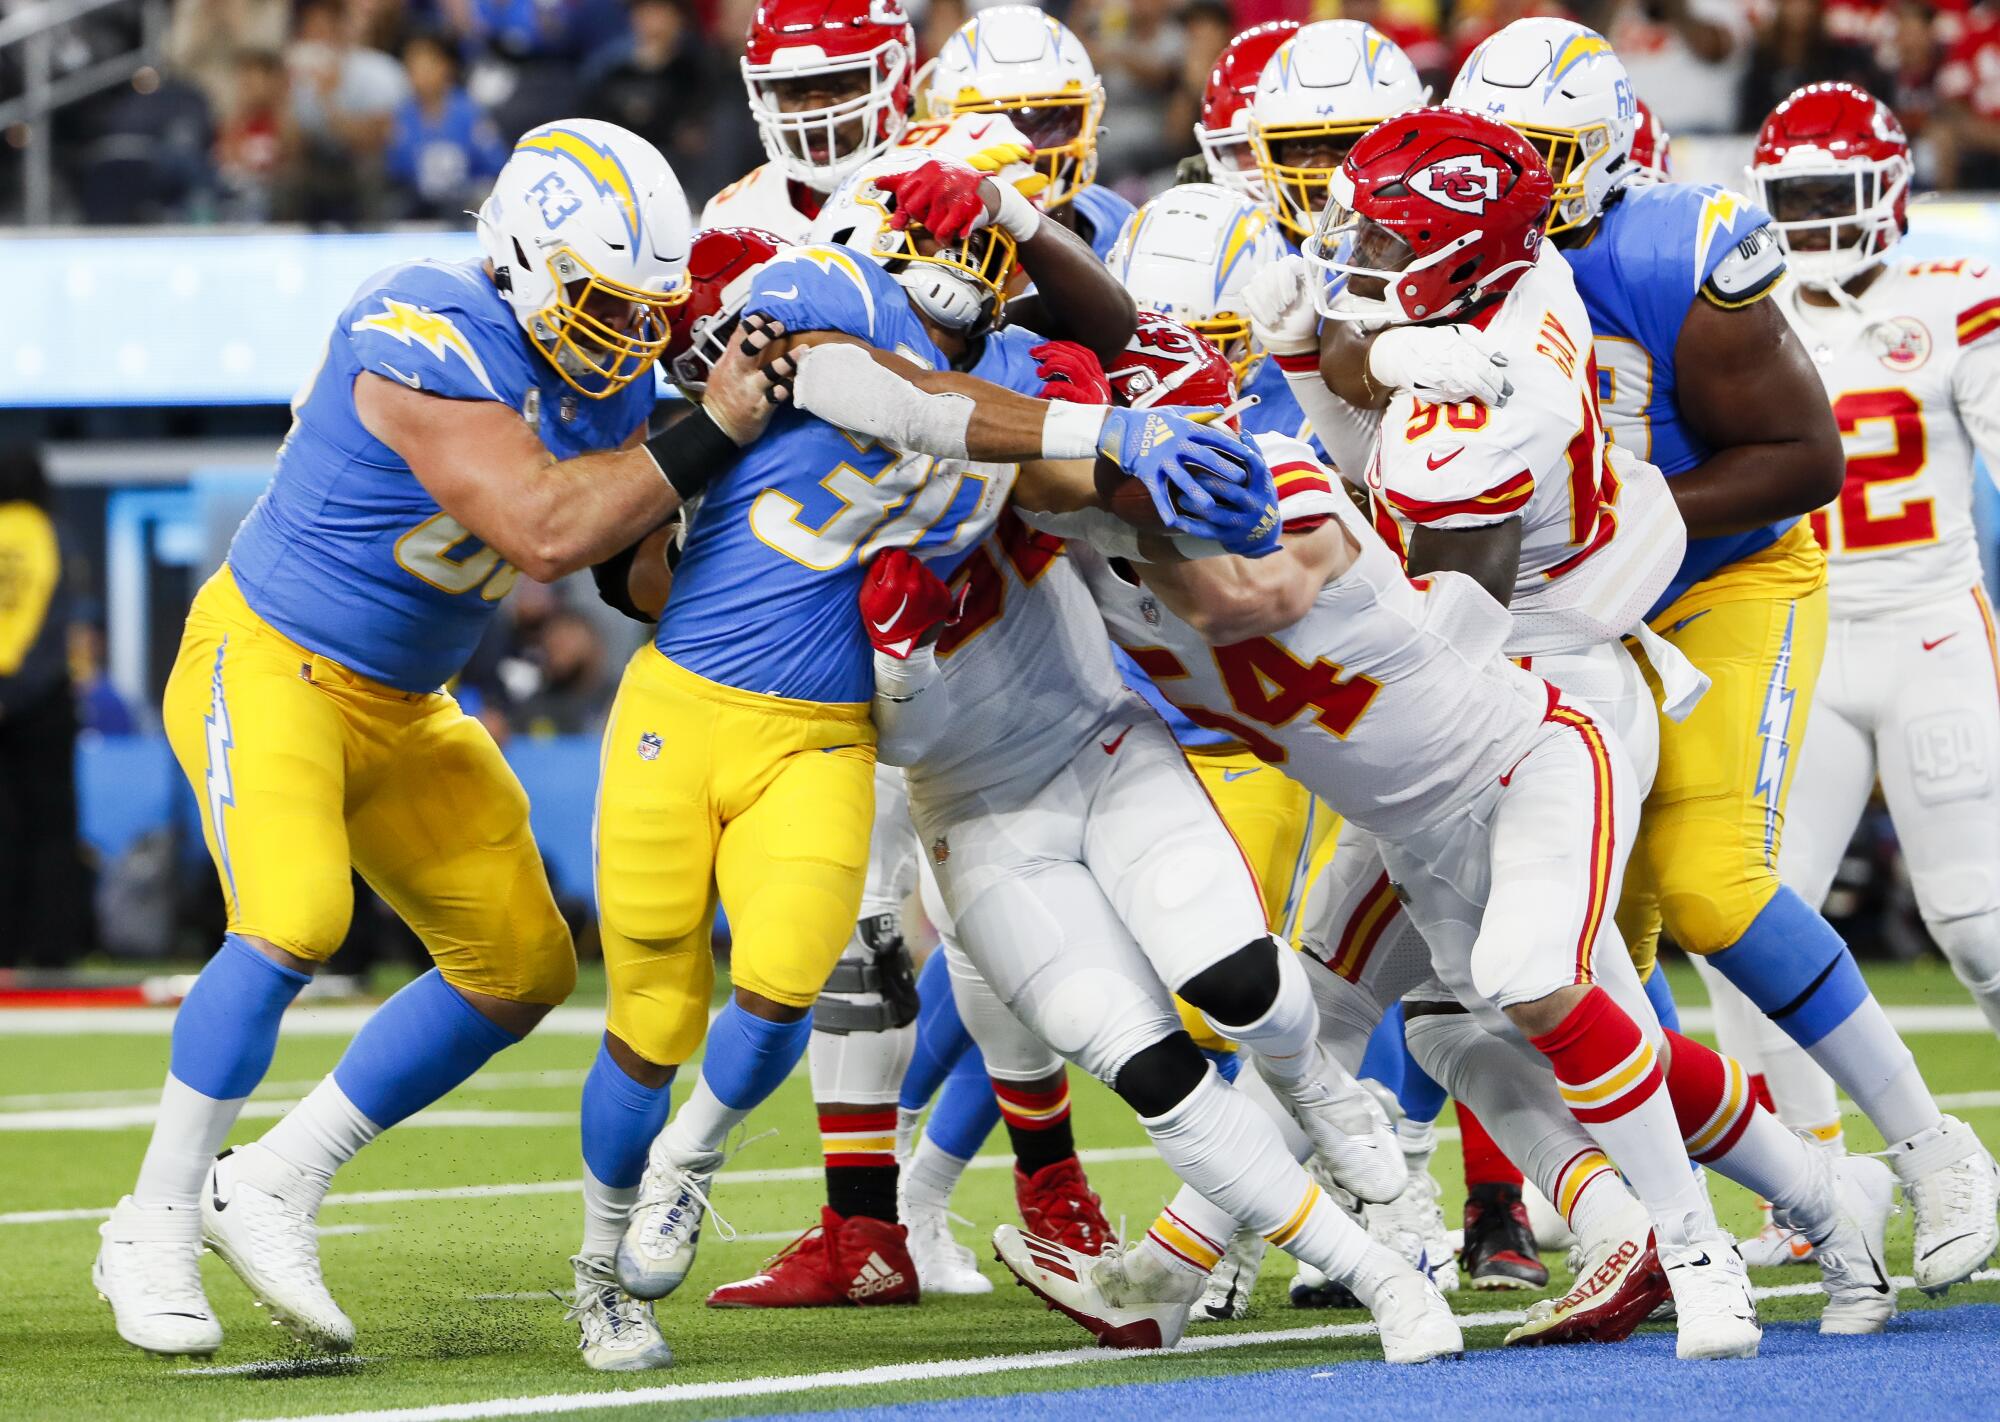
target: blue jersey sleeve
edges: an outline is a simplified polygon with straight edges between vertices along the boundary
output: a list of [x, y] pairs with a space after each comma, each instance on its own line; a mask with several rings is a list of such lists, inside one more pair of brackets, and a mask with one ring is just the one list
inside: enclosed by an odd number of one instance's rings
[[517, 325], [500, 323], [491, 311], [475, 311], [460, 287], [464, 277], [454, 268], [428, 262], [393, 270], [368, 283], [340, 319], [357, 367], [426, 393], [454, 399], [509, 401], [494, 373], [509, 369], [522, 337]]
[[1111, 252], [1126, 223], [1137, 210], [1132, 203], [1111, 189], [1094, 184], [1079, 191], [1072, 200], [1073, 210], [1081, 220], [1079, 233], [1090, 245], [1100, 261], [1108, 261]]
[[1021, 394], [1039, 397], [1044, 382], [1037, 369], [1037, 361], [1028, 353], [1047, 339], [1023, 328], [1010, 327], [995, 333], [986, 341], [980, 357], [968, 373]]
[[883, 341], [886, 311], [907, 306], [907, 297], [882, 268], [866, 257], [835, 246], [811, 246], [790, 250], [769, 261], [753, 279], [743, 313], [762, 315], [783, 322], [788, 332], [827, 331], [843, 333], [875, 345]]

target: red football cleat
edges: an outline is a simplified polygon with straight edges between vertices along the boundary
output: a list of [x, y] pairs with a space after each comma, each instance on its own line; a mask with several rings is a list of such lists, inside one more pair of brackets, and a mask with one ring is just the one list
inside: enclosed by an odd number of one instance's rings
[[915, 1304], [920, 1298], [918, 1276], [907, 1247], [905, 1227], [862, 1216], [846, 1218], [823, 1206], [821, 1224], [808, 1230], [769, 1260], [755, 1277], [718, 1288], [707, 1299], [708, 1306], [722, 1308], [794, 1308]]
[[1524, 1323], [1504, 1336], [1506, 1346], [1532, 1346], [1563, 1343], [1620, 1341], [1629, 1336], [1671, 1293], [1666, 1273], [1657, 1253], [1649, 1219], [1635, 1200], [1599, 1228], [1595, 1239], [1587, 1242], [1572, 1290], [1560, 1299], [1539, 1301], [1531, 1307]]
[[1090, 1188], [1080, 1162], [1073, 1155], [1026, 1176], [1016, 1167], [1015, 1176], [1017, 1205], [1029, 1234], [1052, 1240], [1080, 1254], [1095, 1255], [1118, 1242], [1102, 1211], [1100, 1199]]
[[1464, 1213], [1464, 1241], [1460, 1259], [1474, 1290], [1538, 1290], [1549, 1285], [1549, 1273], [1537, 1254], [1534, 1237], [1520, 1187], [1499, 1183], [1482, 1183], [1471, 1186]]

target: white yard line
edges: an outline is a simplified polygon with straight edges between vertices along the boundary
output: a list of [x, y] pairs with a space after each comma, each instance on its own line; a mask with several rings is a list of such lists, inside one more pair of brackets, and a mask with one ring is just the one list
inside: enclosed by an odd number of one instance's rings
[[[0, 1010], [0, 1036], [77, 1035], [164, 1035], [171, 1031], [175, 1010], [171, 1007], [29, 1008]], [[1886, 1010], [1891, 1023], [1904, 1033], [1987, 1034], [1992, 1030], [1979, 1010], [1968, 1003], [1944, 1005], [1889, 1005]], [[350, 1036], [375, 1012], [375, 1004], [301, 1005], [293, 1007], [284, 1018], [285, 1036]], [[605, 1027], [602, 1007], [570, 1006], [555, 1008], [536, 1028], [537, 1036], [599, 1036]], [[1683, 1031], [1711, 1031], [1713, 1013], [1704, 1005], [1682, 1009]]]
[[[156, 1104], [129, 1106], [105, 1106], [77, 1109], [0, 1112], [0, 1132], [96, 1132], [134, 1129], [151, 1126], [157, 1114]], [[516, 1111], [434, 1106], [411, 1117], [401, 1125], [431, 1128], [458, 1127], [504, 1127], [575, 1128], [577, 1111]], [[252, 1100], [242, 1110], [238, 1119], [276, 1119], [299, 1103], [294, 1099]]]
[[[156, 1104], [162, 1092], [156, 1084], [144, 1088], [0, 1095], [0, 1112], [60, 1108]], [[564, 1069], [532, 1071], [481, 1071], [460, 1089], [466, 1093], [543, 1087], [556, 1088], [582, 1085], [587, 1073], [582, 1070]], [[287, 1098], [288, 1104], [309, 1092], [320, 1083], [316, 1080], [264, 1081], [253, 1094], [252, 1099]]]
[[[1166, 1356], [1160, 1353], [1106, 1351], [1098, 1348], [1073, 1349], [722, 1381], [614, 1390], [559, 1393], [417, 1407], [259, 1419], [266, 1422], [453, 1422], [472, 1419], [535, 1416], [741, 1398], [790, 1395], [834, 1389], [929, 1382]], [[1201, 1334], [1183, 1339], [1176, 1353], [1200, 1353], [1274, 1344], [1370, 1336], [1377, 1331], [1372, 1321], [1226, 1334]], [[1522, 1309], [1456, 1315], [1462, 1328], [1488, 1328], [1519, 1323], [1526, 1315]], [[1817, 1283], [1755, 1289], [1760, 1300], [1817, 1293], [1821, 1290]], [[1980, 1282], [2000, 1279], [2000, 1271], [1986, 1270], [1974, 1276]], [[1899, 1290], [1911, 1290], [1914, 1281], [1903, 1276], [1894, 1280]]]

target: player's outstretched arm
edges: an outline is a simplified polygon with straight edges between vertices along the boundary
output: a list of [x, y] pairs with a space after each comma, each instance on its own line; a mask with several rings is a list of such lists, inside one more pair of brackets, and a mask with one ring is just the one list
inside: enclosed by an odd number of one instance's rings
[[1156, 564], [1134, 564], [1142, 581], [1176, 614], [1194, 628], [1212, 645], [1225, 646], [1283, 630], [1305, 617], [1328, 580], [1347, 570], [1359, 553], [1359, 545], [1338, 521], [1330, 521], [1309, 532], [1287, 535], [1276, 554], [1257, 559], [1229, 556]]
[[1714, 536], [1746, 531], [1820, 508], [1838, 495], [1846, 474], [1842, 444], [1823, 385], [1803, 347], [1774, 303], [1764, 299], [1730, 310], [1697, 295], [1676, 344], [1677, 404], [1689, 426], [1716, 454], [1668, 482], [1691, 537]]

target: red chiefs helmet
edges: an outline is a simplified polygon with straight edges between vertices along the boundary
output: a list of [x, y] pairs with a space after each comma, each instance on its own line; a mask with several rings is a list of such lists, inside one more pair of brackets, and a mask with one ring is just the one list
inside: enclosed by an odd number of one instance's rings
[[1804, 283], [1834, 286], [1877, 262], [1907, 231], [1907, 206], [1912, 168], [1908, 141], [1900, 122], [1887, 105], [1856, 85], [1839, 82], [1807, 84], [1787, 97], [1763, 123], [1749, 170], [1760, 203], [1769, 212], [1791, 269]]
[[916, 61], [914, 32], [900, 0], [759, 0], [750, 24], [741, 65], [752, 109], [768, 157], [790, 178], [820, 192], [830, 192], [851, 170], [894, 144], [908, 122]]
[[1278, 20], [1260, 24], [1237, 35], [1224, 50], [1209, 73], [1194, 134], [1208, 167], [1210, 180], [1263, 201], [1266, 197], [1261, 171], [1249, 141], [1245, 112], [1264, 66], [1283, 42], [1301, 28], [1296, 21]]
[[1238, 399], [1234, 370], [1218, 349], [1191, 328], [1168, 317], [1141, 310], [1135, 332], [1125, 348], [1104, 367], [1118, 404], [1132, 408], [1167, 407], [1227, 407]]
[[1471, 111], [1442, 107], [1410, 111], [1384, 121], [1358, 141], [1331, 179], [1328, 204], [1302, 250], [1309, 264], [1325, 278], [1314, 290], [1315, 305], [1329, 319], [1412, 323], [1455, 319], [1488, 298], [1509, 292], [1538, 258], [1554, 191], [1553, 178], [1536, 147], [1509, 125]]
[[760, 267], [788, 245], [781, 237], [750, 227], [705, 228], [694, 237], [686, 270], [689, 295], [662, 356], [679, 388], [692, 400], [703, 395], [709, 374], [726, 349], [726, 341], [748, 295], [751, 279]]
[[1652, 110], [1641, 100], [1636, 100], [1636, 120], [1630, 158], [1637, 170], [1634, 180], [1642, 182], [1672, 182], [1670, 158], [1671, 136]]

